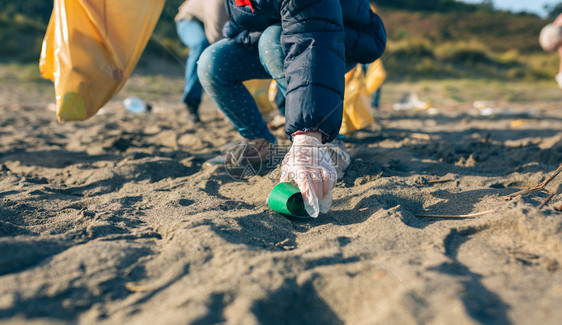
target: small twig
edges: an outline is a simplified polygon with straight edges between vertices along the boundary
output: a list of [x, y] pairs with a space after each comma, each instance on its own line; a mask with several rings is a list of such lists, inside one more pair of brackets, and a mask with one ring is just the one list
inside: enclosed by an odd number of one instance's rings
[[557, 176], [562, 172], [562, 162], [557, 169], [544, 181], [536, 186], [532, 187], [526, 189], [509, 195], [501, 197], [502, 199], [506, 200], [510, 200], [517, 196], [521, 195], [525, 195], [531, 193], [541, 191]]
[[538, 206], [538, 209], [541, 209], [542, 208], [554, 197], [555, 193], [549, 193], [549, 194], [545, 200]]
[[428, 183], [443, 183], [456, 181], [453, 179], [438, 179], [436, 180], [429, 180]]
[[416, 217], [420, 217], [437, 218], [468, 218], [481, 216], [496, 211], [494, 210], [490, 210], [486, 211], [477, 213], [462, 215], [440, 215], [420, 214], [415, 214]]
[[508, 253], [513, 255], [517, 257], [522, 257], [528, 259], [537, 259], [540, 257], [537, 255], [521, 251], [508, 251]]

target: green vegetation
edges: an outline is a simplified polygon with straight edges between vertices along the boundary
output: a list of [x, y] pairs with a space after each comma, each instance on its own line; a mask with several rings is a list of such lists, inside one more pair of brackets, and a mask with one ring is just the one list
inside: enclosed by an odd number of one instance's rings
[[[504, 80], [542, 80], [552, 78], [556, 71], [557, 59], [555, 55], [542, 52], [538, 43], [538, 36], [541, 28], [550, 21], [531, 14], [517, 14], [494, 10], [492, 1], [486, 1], [479, 5], [466, 4], [451, 0], [376, 0], [379, 12], [385, 23], [389, 37], [388, 48], [383, 60], [392, 80], [451, 78], [474, 78]], [[0, 60], [4, 62], [34, 62], [39, 56], [42, 40], [52, 8], [52, 1], [38, 0], [0, 0]], [[188, 51], [178, 40], [173, 19], [182, 0], [167, 0], [162, 16], [140, 63], [141, 67], [151, 65], [155, 57], [183, 61]], [[553, 16], [562, 9], [559, 4], [551, 9]]]
[[458, 77], [532, 80], [549, 79], [556, 73], [557, 56], [543, 52], [538, 43], [538, 36], [541, 29], [548, 21], [534, 15], [484, 11], [454, 12], [413, 12], [382, 7], [379, 12], [386, 24], [389, 37], [388, 49], [383, 58], [391, 78], [435, 78]]
[[555, 19], [561, 14], [562, 14], [562, 2], [561, 2], [557, 4], [546, 8], [549, 12], [549, 14], [548, 16], [550, 20], [554, 20]]
[[485, 9], [490, 9], [489, 5], [484, 4], [480, 5], [476, 5], [468, 4], [451, 0], [427, 0], [423, 1], [411, 0], [377, 0], [372, 2], [381, 7], [389, 8], [402, 9], [407, 8], [408, 10], [419, 11], [444, 12], [457, 11], [468, 12]]
[[2, 12], [0, 15], [0, 44], [3, 44], [0, 48], [0, 57], [3, 61], [7, 60], [12, 61], [27, 61], [36, 60], [41, 50], [41, 43], [46, 27], [41, 23], [33, 20], [21, 14], [16, 14], [10, 16]]

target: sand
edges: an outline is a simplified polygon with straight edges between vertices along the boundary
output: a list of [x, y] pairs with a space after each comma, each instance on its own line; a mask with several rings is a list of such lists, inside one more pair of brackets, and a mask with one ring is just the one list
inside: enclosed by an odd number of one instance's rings
[[[70, 323], [91, 324], [439, 324], [558, 324], [562, 318], [562, 213], [555, 208], [562, 205], [561, 174], [542, 191], [505, 201], [501, 197], [540, 183], [562, 163], [562, 111], [557, 102], [514, 104], [492, 116], [475, 116], [467, 105], [453, 106], [431, 115], [424, 111], [394, 112], [388, 104], [378, 113], [376, 126], [357, 134], [346, 143], [355, 160], [344, 179], [336, 184], [333, 211], [314, 220], [288, 219], [269, 210], [264, 203], [276, 181], [274, 172], [237, 181], [220, 168], [202, 168], [203, 161], [219, 153], [221, 147], [238, 136], [206, 99], [200, 127], [189, 123], [178, 101], [181, 84], [169, 92], [175, 95], [152, 94], [155, 113], [134, 115], [124, 110], [118, 97], [101, 114], [85, 122], [60, 125], [47, 107], [52, 100], [49, 83], [39, 83], [23, 93], [13, 83], [5, 82], [0, 105], [0, 258], [0, 322], [50, 324]], [[464, 215], [484, 212], [476, 217], [430, 218], [417, 215]], [[549, 192], [556, 194], [545, 207], [537, 209]], [[126, 91], [142, 84], [134, 77]]]

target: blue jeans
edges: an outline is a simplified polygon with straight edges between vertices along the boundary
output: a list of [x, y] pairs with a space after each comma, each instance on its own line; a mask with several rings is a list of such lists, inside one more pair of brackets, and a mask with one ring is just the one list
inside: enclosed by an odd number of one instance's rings
[[377, 110], [380, 106], [380, 102], [381, 92], [382, 86], [381, 86], [373, 93], [372, 98], [372, 107], [376, 108]]
[[185, 75], [185, 82], [183, 102], [192, 107], [197, 108], [201, 102], [202, 92], [202, 87], [197, 74], [197, 62], [201, 54], [210, 45], [206, 37], [203, 24], [199, 21], [194, 19], [195, 20], [180, 20], [176, 25], [178, 35], [183, 44], [189, 47], [189, 53], [186, 64]]
[[277, 24], [265, 30], [259, 41], [258, 48], [249, 48], [227, 39], [216, 42], [207, 48], [199, 58], [198, 67], [198, 74], [202, 85], [209, 96], [218, 107], [229, 119], [240, 134], [247, 139], [264, 138], [271, 142], [276, 143], [276, 138], [269, 130], [252, 96], [242, 82], [253, 79], [266, 79], [273, 78], [277, 81], [280, 90], [284, 93], [287, 87], [283, 66], [284, 57], [279, 40], [281, 29]]

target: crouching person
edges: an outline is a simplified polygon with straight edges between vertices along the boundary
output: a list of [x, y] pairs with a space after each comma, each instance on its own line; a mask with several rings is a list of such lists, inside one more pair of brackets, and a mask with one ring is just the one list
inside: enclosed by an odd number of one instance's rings
[[213, 159], [208, 163], [221, 164], [237, 163], [241, 156], [254, 157], [265, 157], [269, 148], [277, 143], [277, 139], [269, 130], [252, 97], [241, 82], [252, 79], [275, 79], [279, 88], [285, 95], [286, 134], [293, 143], [282, 163], [281, 181], [294, 180], [302, 193], [307, 211], [313, 218], [329, 210], [332, 203], [332, 190], [338, 178], [335, 167], [323, 144], [332, 141], [337, 137], [342, 122], [345, 72], [359, 63], [371, 63], [382, 55], [386, 42], [386, 35], [382, 21], [370, 8], [368, 0], [226, 0], [226, 8], [230, 19], [222, 30], [226, 38], [208, 47], [201, 56], [198, 65], [198, 73], [201, 83], [210, 97], [229, 119], [243, 138], [242, 149]]

